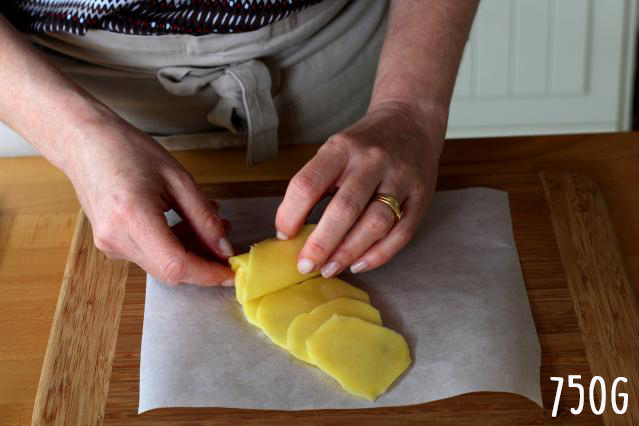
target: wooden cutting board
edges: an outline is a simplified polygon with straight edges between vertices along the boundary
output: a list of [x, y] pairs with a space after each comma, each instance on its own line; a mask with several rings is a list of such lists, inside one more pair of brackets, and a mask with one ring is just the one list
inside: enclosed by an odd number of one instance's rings
[[[506, 393], [478, 392], [420, 405], [362, 410], [310, 410], [297, 412], [206, 408], [161, 409], [137, 415], [140, 350], [145, 290], [145, 273], [135, 265], [107, 259], [94, 247], [90, 225], [83, 213], [79, 215], [44, 362], [33, 414], [33, 424], [106, 425], [172, 425], [303, 424], [374, 425], [412, 423], [447, 424], [580, 424], [639, 425], [639, 312], [637, 299], [624, 271], [616, 236], [604, 201], [596, 186], [584, 176], [568, 173], [525, 174], [490, 176], [446, 176], [439, 181], [438, 190], [485, 186], [508, 191], [514, 231], [525, 282], [542, 350], [541, 382], [544, 410], [523, 397]], [[587, 397], [582, 414], [572, 415], [569, 408], [578, 406], [578, 391], [564, 387], [557, 419], [550, 416], [557, 386], [549, 377], [559, 376], [567, 380], [569, 375], [580, 375], [587, 392], [592, 376], [602, 376], [607, 386], [607, 407], [600, 417], [592, 413]], [[233, 184], [209, 185], [202, 188], [211, 199], [283, 194], [286, 182], [244, 182]], [[629, 393], [628, 411], [622, 415], [614, 414], [610, 404], [610, 386], [619, 375], [629, 380], [616, 391]]]

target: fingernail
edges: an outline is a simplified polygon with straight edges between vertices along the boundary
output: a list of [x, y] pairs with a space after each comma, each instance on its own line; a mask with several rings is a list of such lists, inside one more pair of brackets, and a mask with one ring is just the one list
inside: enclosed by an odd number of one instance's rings
[[361, 260], [358, 261], [351, 265], [350, 269], [352, 273], [357, 273], [362, 271], [366, 269], [368, 265], [367, 264], [365, 261]]
[[307, 274], [311, 272], [314, 268], [315, 267], [314, 263], [311, 260], [304, 258], [300, 260], [299, 260], [297, 264], [297, 268], [300, 273], [303, 274]]
[[341, 265], [335, 261], [331, 261], [323, 266], [321, 269], [321, 275], [325, 278], [329, 278], [333, 276], [340, 269]]
[[282, 232], [278, 230], [276, 233], [276, 235], [277, 239], [282, 240], [287, 240], [290, 238], [287, 235]]
[[231, 278], [224, 280], [221, 284], [222, 286], [229, 287], [234, 286], [234, 279], [229, 279]]
[[234, 253], [230, 242], [224, 237], [219, 240], [218, 246], [221, 253], [226, 256], [233, 256]]

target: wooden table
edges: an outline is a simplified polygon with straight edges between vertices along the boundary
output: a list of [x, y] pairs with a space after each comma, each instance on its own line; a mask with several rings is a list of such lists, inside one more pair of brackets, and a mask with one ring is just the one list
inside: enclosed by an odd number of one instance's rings
[[[41, 158], [21, 158], [17, 159], [0, 159], [0, 425], [29, 425], [41, 366], [77, 211], [79, 207], [71, 186], [64, 176]], [[637, 288], [639, 281], [639, 141], [639, 133], [597, 135], [461, 140], [447, 142], [442, 161], [441, 171], [442, 175], [512, 173], [545, 170], [575, 171], [590, 176], [600, 187], [606, 199], [620, 242], [628, 275]], [[244, 153], [240, 151], [211, 152], [207, 151], [182, 152], [175, 155], [201, 183], [289, 179], [315, 151], [316, 146], [294, 146], [283, 149], [278, 160], [250, 169], [244, 167]]]

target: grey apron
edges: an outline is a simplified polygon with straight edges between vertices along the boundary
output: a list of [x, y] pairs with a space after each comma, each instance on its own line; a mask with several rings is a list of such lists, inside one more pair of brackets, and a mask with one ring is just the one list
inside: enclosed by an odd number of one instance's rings
[[250, 166], [277, 156], [278, 143], [319, 143], [359, 119], [368, 107], [384, 32], [388, 5], [388, 0], [326, 0], [257, 31], [233, 34], [141, 36], [91, 30], [85, 37], [60, 32], [31, 36], [31, 40], [44, 48], [50, 58], [61, 70], [135, 126], [149, 134], [169, 150], [247, 146], [247, 162]]

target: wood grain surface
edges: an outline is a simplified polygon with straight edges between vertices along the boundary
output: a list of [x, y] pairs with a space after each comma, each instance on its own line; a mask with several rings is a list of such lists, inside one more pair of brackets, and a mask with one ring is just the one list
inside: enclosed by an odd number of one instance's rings
[[[40, 157], [0, 158], [0, 424], [25, 426], [31, 423], [35, 395], [79, 205], [69, 182], [63, 174]], [[452, 140], [446, 142], [440, 166], [440, 175], [486, 175], [534, 172], [541, 170], [563, 171], [568, 170], [586, 174], [597, 183], [607, 203], [613, 226], [616, 230], [626, 270], [633, 285], [639, 286], [639, 148], [639, 132], [601, 134], [490, 138], [471, 140]], [[298, 145], [281, 147], [279, 158], [253, 168], [245, 167], [245, 152], [241, 150], [198, 150], [173, 153], [199, 183], [287, 180], [314, 154], [318, 146]], [[563, 344], [574, 344], [568, 339], [562, 339]], [[321, 424], [322, 417], [310, 420]], [[528, 275], [536, 272], [529, 268]]]
[[109, 260], [94, 247], [91, 226], [84, 214], [79, 213], [77, 223], [54, 317], [33, 411], [33, 425], [101, 425], [117, 337], [128, 269], [128, 262]]
[[[592, 373], [603, 378], [609, 392], [616, 378], [624, 377], [629, 381], [628, 412], [623, 417], [626, 424], [639, 425], [639, 346], [639, 309], [637, 296], [625, 273], [617, 237], [611, 224], [606, 204], [596, 184], [582, 175], [571, 173], [542, 173], [541, 177], [546, 193], [558, 244], [585, 345]], [[607, 424], [616, 424], [620, 417], [609, 408], [602, 413]], [[599, 387], [595, 387], [599, 401], [601, 397]]]

